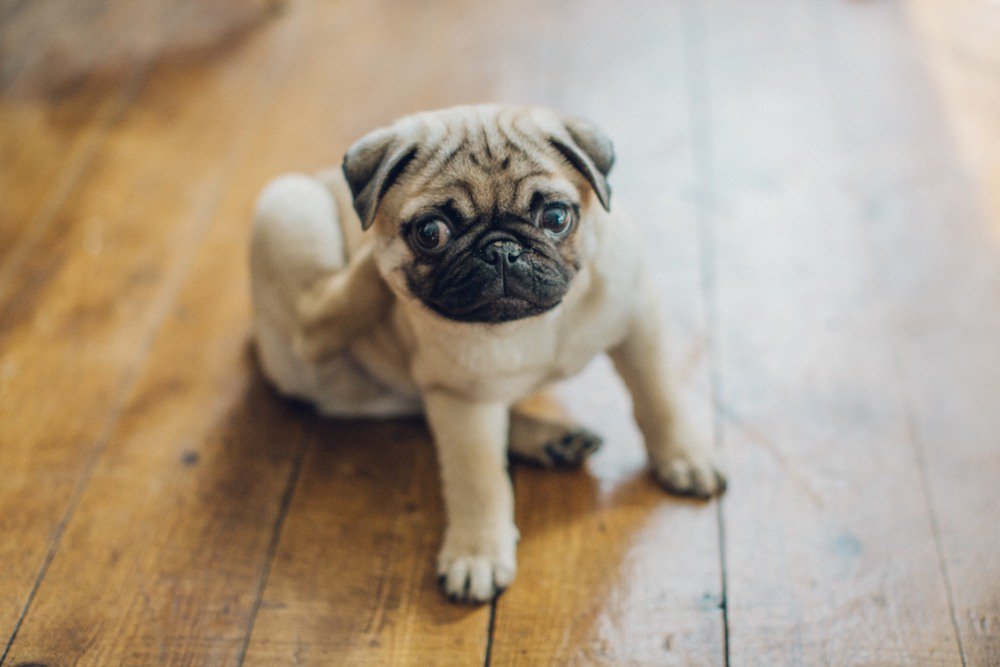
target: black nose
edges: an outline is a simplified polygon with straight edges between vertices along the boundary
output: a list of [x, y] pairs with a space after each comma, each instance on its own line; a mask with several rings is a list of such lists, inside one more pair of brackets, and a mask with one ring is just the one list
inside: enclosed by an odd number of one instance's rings
[[522, 248], [518, 243], [508, 240], [497, 240], [486, 245], [482, 252], [484, 259], [488, 262], [495, 265], [510, 265], [516, 262], [522, 252]]

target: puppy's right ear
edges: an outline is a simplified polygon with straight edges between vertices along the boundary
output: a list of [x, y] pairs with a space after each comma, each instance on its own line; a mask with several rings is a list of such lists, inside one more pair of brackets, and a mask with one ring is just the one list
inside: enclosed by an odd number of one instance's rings
[[563, 125], [573, 142], [567, 143], [557, 136], [549, 137], [549, 144], [558, 151], [567, 162], [587, 179], [605, 210], [610, 210], [610, 188], [607, 177], [615, 161], [613, 145], [609, 138], [595, 126], [584, 120], [577, 118], [561, 118]]
[[418, 148], [415, 144], [401, 142], [399, 135], [392, 127], [373, 131], [358, 141], [349, 149], [344, 158], [342, 169], [352, 194], [354, 207], [361, 221], [362, 228], [366, 230], [372, 225], [380, 202], [391, 186], [399, 179], [416, 156]]

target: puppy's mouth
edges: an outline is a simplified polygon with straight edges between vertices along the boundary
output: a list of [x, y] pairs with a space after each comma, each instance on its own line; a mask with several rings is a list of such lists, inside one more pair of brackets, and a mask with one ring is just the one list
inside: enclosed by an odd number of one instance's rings
[[523, 319], [541, 314], [553, 308], [558, 305], [558, 301], [549, 305], [541, 305], [517, 297], [503, 296], [484, 303], [480, 303], [466, 308], [446, 308], [432, 302], [426, 303], [436, 312], [450, 319], [462, 322], [501, 323]]
[[546, 289], [541, 295], [525, 290], [525, 285], [519, 280], [513, 280], [502, 276], [484, 285], [475, 283], [442, 293], [438, 299], [425, 299], [425, 303], [437, 313], [453, 320], [464, 322], [500, 323], [522, 319], [538, 315], [550, 310], [560, 303], [565, 290], [561, 289], [556, 290]]
[[508, 241], [492, 243], [483, 251], [454, 267], [441, 276], [431, 293], [422, 297], [425, 303], [437, 313], [452, 320], [464, 322], [501, 323], [532, 317], [551, 310], [560, 303], [567, 290], [571, 275], [564, 269], [541, 254]]

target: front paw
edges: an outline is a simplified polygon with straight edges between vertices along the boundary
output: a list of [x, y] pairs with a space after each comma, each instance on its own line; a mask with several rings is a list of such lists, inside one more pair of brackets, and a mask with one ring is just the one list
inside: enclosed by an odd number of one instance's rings
[[678, 452], [668, 454], [653, 461], [653, 472], [660, 484], [667, 492], [678, 495], [706, 499], [723, 493], [727, 485], [726, 476], [714, 453], [702, 452]]
[[438, 557], [438, 576], [444, 591], [452, 601], [461, 601], [477, 603], [489, 601], [506, 588], [513, 580], [516, 570], [516, 553], [517, 529], [511, 528], [506, 530], [490, 530], [463, 531], [448, 529], [444, 543]]

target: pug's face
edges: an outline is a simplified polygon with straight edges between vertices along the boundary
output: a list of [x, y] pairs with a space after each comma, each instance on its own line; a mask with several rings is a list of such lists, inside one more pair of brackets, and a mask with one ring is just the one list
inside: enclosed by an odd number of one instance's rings
[[408, 117], [359, 141], [348, 153], [343, 166], [362, 224], [378, 233], [377, 261], [384, 278], [396, 292], [417, 299], [440, 316], [462, 322], [500, 323], [538, 315], [559, 305], [589, 252], [587, 218], [598, 207], [608, 205], [607, 174], [614, 159], [609, 141], [593, 127], [581, 121], [562, 119], [543, 109], [484, 106], [455, 108]]

